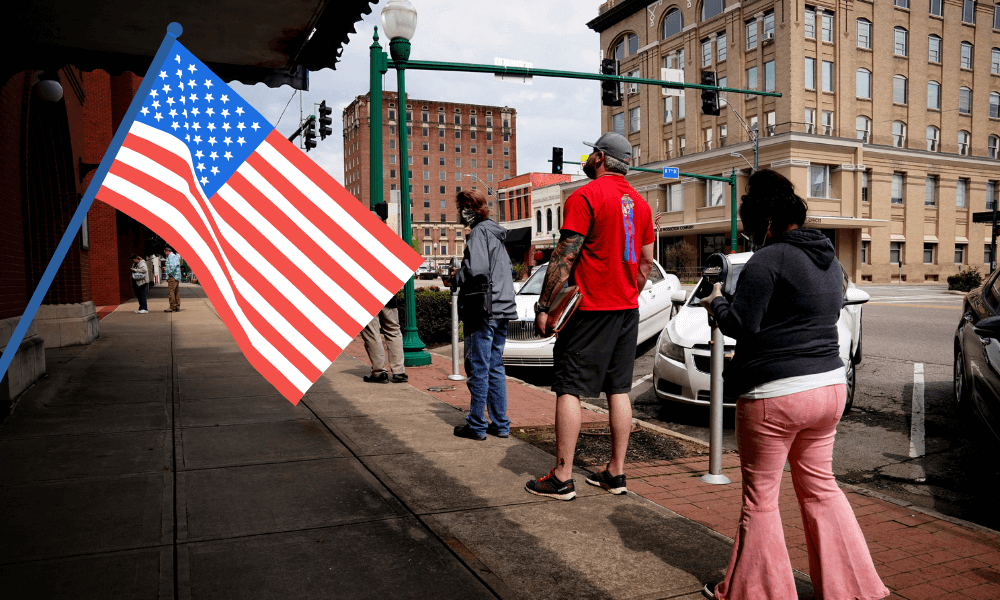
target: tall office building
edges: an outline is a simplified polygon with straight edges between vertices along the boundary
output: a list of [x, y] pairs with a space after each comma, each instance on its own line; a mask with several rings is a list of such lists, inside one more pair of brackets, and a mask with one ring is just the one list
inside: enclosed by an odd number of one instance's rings
[[[516, 110], [508, 107], [488, 106], [408, 98], [404, 111], [395, 92], [383, 92], [382, 112], [383, 186], [386, 201], [397, 199], [405, 177], [409, 176], [413, 238], [418, 241], [426, 259], [444, 263], [454, 257], [461, 258], [464, 248], [464, 234], [456, 209], [455, 196], [462, 189], [481, 189], [493, 200], [496, 184], [516, 173]], [[370, 203], [370, 94], [357, 97], [343, 112], [344, 160], [344, 187], [366, 205]], [[401, 164], [398, 127], [402, 126], [404, 117], [407, 124], [408, 168], [404, 170]]]
[[[647, 0], [609, 0], [588, 25], [600, 34], [603, 57], [620, 60], [620, 73], [658, 79], [663, 68], [682, 69], [687, 83], [701, 83], [701, 71], [714, 71], [721, 86], [779, 92], [780, 98], [727, 93], [719, 116], [704, 116], [698, 89], [670, 97], [658, 86], [625, 84], [622, 107], [603, 107], [602, 128], [625, 134], [636, 149], [635, 165], [680, 167], [682, 172], [728, 177], [734, 167], [740, 171], [737, 198], [743, 194], [749, 168], [734, 152], [754, 161], [748, 128], [759, 132], [759, 165], [786, 174], [809, 204], [807, 225], [826, 231], [849, 275], [857, 281], [940, 281], [968, 265], [989, 271], [990, 226], [973, 222], [972, 213], [993, 209], [1000, 183], [1000, 3], [970, 0], [818, 1], [811, 2], [706, 0], [692, 3], [651, 3]], [[661, 248], [682, 240], [696, 246], [701, 257], [729, 247], [730, 197], [728, 186], [695, 179], [665, 180], [659, 174], [631, 174], [629, 179], [662, 214]]]

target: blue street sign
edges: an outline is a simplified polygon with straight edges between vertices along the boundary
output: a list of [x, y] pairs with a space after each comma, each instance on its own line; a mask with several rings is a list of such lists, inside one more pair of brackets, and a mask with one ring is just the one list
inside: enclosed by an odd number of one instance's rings
[[679, 179], [679, 167], [663, 167], [663, 177], [670, 179]]

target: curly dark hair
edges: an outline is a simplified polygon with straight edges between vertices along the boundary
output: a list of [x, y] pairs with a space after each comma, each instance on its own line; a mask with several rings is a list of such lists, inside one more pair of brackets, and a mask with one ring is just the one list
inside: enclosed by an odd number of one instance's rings
[[477, 189], [473, 190], [464, 190], [458, 193], [456, 198], [458, 206], [459, 212], [464, 208], [470, 208], [476, 211], [479, 222], [490, 217], [490, 211], [486, 195], [481, 191]]
[[770, 169], [764, 169], [754, 172], [750, 177], [739, 210], [740, 217], [745, 231], [754, 237], [766, 230], [770, 223], [772, 236], [780, 236], [790, 225], [803, 226], [808, 208], [806, 201], [794, 193], [794, 186], [786, 177]]

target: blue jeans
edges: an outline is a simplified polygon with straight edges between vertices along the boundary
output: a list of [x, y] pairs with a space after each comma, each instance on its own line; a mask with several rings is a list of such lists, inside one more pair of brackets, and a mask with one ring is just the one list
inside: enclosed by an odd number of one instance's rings
[[501, 434], [509, 432], [510, 422], [506, 415], [507, 400], [506, 385], [506, 376], [502, 356], [507, 334], [507, 320], [483, 319], [477, 323], [465, 323], [465, 368], [468, 386], [471, 396], [470, 412], [466, 419], [470, 428], [478, 434], [485, 434], [487, 423], [484, 417], [484, 410], [488, 407], [490, 419]]

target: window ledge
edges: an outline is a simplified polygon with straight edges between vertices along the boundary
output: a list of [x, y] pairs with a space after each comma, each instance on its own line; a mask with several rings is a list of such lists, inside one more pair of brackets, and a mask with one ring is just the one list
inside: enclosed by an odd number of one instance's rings
[[869, 53], [873, 53], [873, 49], [866, 47], [856, 46], [856, 50], [865, 52]]
[[943, 16], [934, 15], [932, 14], [928, 14], [929, 18], [943, 22], [944, 20]]

